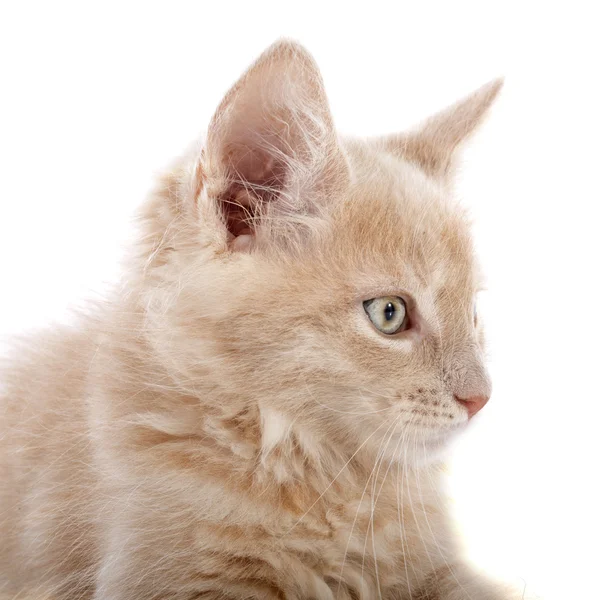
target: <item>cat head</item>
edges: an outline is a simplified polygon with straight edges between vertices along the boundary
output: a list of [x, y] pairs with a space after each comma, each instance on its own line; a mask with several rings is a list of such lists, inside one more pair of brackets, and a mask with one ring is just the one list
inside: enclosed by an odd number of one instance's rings
[[144, 253], [144, 295], [151, 342], [163, 365], [182, 388], [226, 412], [250, 410], [260, 413], [263, 449], [269, 450], [294, 432], [301, 445], [327, 443], [348, 449], [383, 449], [408, 463], [436, 454], [485, 402], [492, 391], [484, 363], [482, 332], [475, 313], [475, 297], [480, 284], [466, 214], [452, 199], [452, 179], [459, 147], [479, 125], [502, 85], [496, 80], [408, 132], [376, 139], [350, 139], [339, 136], [334, 127], [320, 73], [311, 56], [300, 45], [282, 40], [268, 49], [225, 96], [211, 121], [204, 144], [180, 162], [146, 210], [147, 235]]

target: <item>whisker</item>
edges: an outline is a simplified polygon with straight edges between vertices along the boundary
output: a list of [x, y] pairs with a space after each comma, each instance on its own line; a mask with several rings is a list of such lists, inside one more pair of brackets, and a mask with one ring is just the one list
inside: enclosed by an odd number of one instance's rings
[[294, 524], [290, 529], [282, 535], [288, 535], [302, 520], [318, 502], [322, 499], [325, 494], [331, 487], [344, 470], [367, 443], [370, 439], [386, 422], [382, 422], [360, 445], [358, 448], [346, 462], [337, 474], [328, 485], [325, 489], [298, 520]]

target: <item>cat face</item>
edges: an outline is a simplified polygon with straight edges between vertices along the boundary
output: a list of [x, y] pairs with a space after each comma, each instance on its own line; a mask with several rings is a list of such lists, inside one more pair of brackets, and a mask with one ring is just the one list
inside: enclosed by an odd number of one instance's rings
[[371, 140], [343, 139], [335, 133], [318, 69], [308, 54], [298, 45], [282, 41], [268, 50], [225, 97], [212, 122], [201, 154], [185, 161], [170, 197], [173, 222], [164, 259], [153, 255], [160, 284], [148, 291], [148, 311], [156, 326], [153, 344], [181, 385], [201, 394], [203, 401], [236, 410], [256, 410], [261, 414], [263, 445], [274, 445], [293, 429], [301, 444], [328, 443], [333, 447], [383, 453], [412, 464], [433, 458], [485, 402], [492, 391], [483, 360], [483, 340], [474, 309], [479, 284], [466, 215], [451, 200], [450, 186], [456, 149], [475, 128], [499, 91], [499, 81], [489, 85], [409, 133]]

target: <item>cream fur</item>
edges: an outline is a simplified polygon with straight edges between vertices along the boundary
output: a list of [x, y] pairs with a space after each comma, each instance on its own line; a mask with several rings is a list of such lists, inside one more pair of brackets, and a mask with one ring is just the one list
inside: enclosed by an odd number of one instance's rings
[[[473, 324], [473, 301], [479, 285], [465, 213], [450, 198], [455, 151], [477, 126], [501, 87], [494, 82], [407, 134], [372, 140], [343, 139], [335, 133], [318, 69], [302, 47], [284, 40], [267, 50], [228, 94], [211, 122], [206, 140], [176, 163], [141, 209], [139, 240], [126, 264], [122, 283], [106, 301], [79, 315], [75, 326], [56, 328], [16, 342], [10, 363], [3, 368], [0, 435], [0, 598], [125, 600], [258, 599], [516, 599], [522, 596], [473, 572], [461, 561], [444, 500], [442, 453], [447, 441], [466, 425], [466, 410], [453, 399], [491, 393], [483, 359], [483, 332]], [[362, 309], [362, 300], [385, 295], [409, 296], [414, 327], [397, 337], [385, 337], [373, 328]]]

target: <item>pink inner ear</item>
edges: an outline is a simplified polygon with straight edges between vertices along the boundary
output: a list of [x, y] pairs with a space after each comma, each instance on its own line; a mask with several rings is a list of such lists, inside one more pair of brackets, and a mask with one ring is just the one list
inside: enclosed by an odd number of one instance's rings
[[235, 237], [243, 235], [254, 235], [257, 223], [265, 207], [265, 203], [273, 201], [277, 197], [284, 185], [285, 173], [285, 167], [282, 161], [277, 161], [273, 155], [264, 150], [245, 146], [237, 146], [229, 149], [227, 160], [228, 167], [227, 172], [229, 183], [221, 198], [221, 204], [228, 231]]

